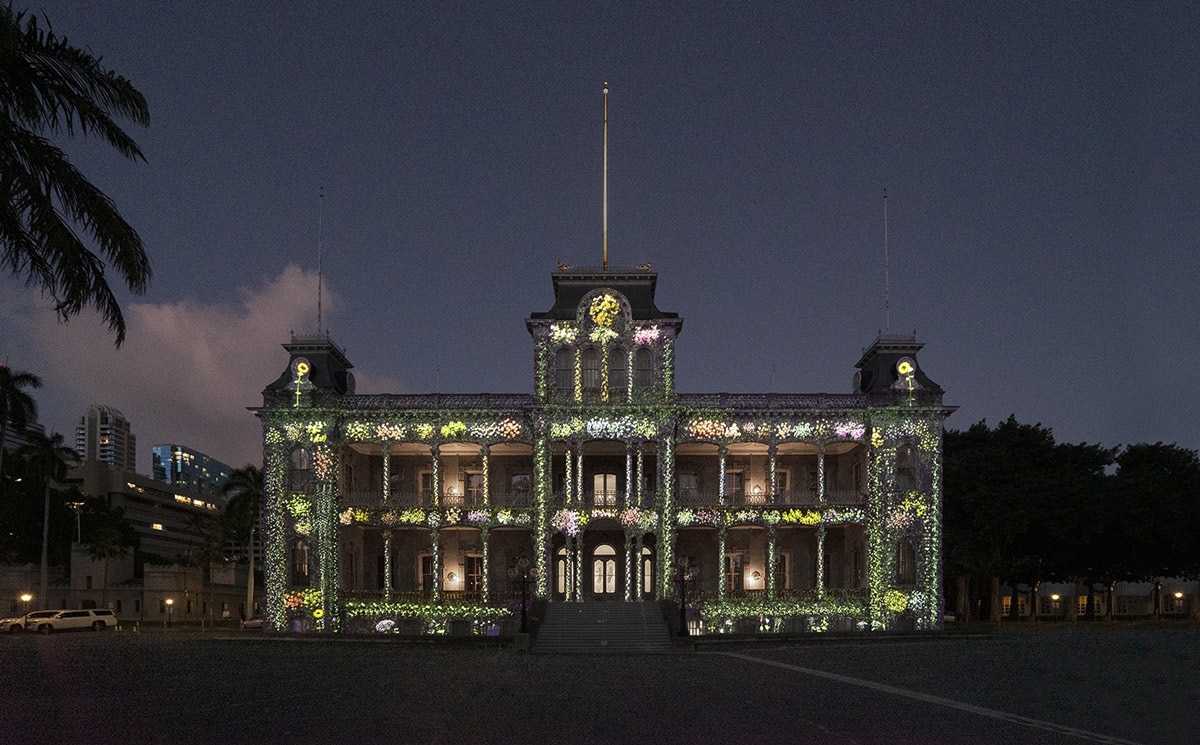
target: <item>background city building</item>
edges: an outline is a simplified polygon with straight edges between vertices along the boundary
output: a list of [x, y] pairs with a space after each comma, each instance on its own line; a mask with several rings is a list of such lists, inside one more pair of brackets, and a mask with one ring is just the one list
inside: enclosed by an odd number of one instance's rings
[[75, 449], [81, 460], [88, 461], [99, 461], [127, 471], [136, 471], [136, 440], [131, 431], [130, 423], [120, 411], [110, 406], [93, 403], [82, 415], [75, 431]]
[[152, 476], [156, 479], [172, 485], [185, 487], [195, 492], [215, 497], [223, 504], [224, 498], [222, 491], [233, 469], [229, 466], [205, 454], [187, 447], [171, 444], [160, 444], [152, 447]]
[[206, 493], [199, 493], [182, 486], [176, 486], [95, 460], [87, 460], [70, 470], [63, 485], [77, 487], [86, 499], [99, 499], [112, 508], [120, 507], [139, 538], [139, 551], [161, 562], [180, 561], [191, 564], [198, 555], [205, 532], [220, 515], [222, 506], [218, 499]]

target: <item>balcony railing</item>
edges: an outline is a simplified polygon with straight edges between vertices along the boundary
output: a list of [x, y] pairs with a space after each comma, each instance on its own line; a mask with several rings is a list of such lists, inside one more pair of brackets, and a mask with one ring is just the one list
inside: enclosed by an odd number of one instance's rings
[[[433, 496], [428, 493], [391, 493], [385, 504], [381, 490], [378, 491], [359, 491], [342, 493], [339, 498], [340, 508], [355, 507], [365, 508], [396, 507], [433, 507]], [[528, 507], [532, 505], [532, 496], [527, 492], [508, 494], [491, 494], [488, 501], [492, 507], [515, 508]], [[440, 505], [444, 507], [475, 508], [485, 507], [483, 494], [443, 495]]]
[[653, 493], [646, 493], [639, 495], [632, 495], [624, 492], [610, 491], [597, 492], [586, 491], [581, 495], [570, 500], [564, 493], [558, 493], [553, 496], [554, 506], [562, 507], [605, 508], [645, 507], [654, 506], [657, 496]]
[[[866, 503], [866, 494], [856, 490], [828, 490], [820, 502], [816, 493], [810, 490], [794, 490], [775, 494], [727, 493], [723, 504], [717, 492], [684, 490], [677, 495], [677, 505], [683, 507], [742, 506], [814, 507], [820, 504], [840, 506], [858, 506]], [[559, 507], [620, 508], [635, 506], [646, 507], [655, 505], [657, 494], [632, 495], [615, 491], [593, 492], [589, 491], [570, 501], [561, 493], [553, 495], [553, 505]], [[359, 491], [340, 494], [339, 507], [379, 508], [385, 506], [381, 491]], [[526, 508], [533, 505], [532, 495], [527, 492], [495, 494], [489, 496], [490, 506], [504, 508]], [[389, 507], [433, 507], [433, 498], [431, 494], [392, 493], [385, 505]], [[485, 507], [483, 494], [468, 493], [460, 495], [448, 495], [441, 497], [441, 506], [473, 509]]]
[[[815, 491], [807, 490], [782, 491], [774, 495], [763, 493], [726, 493], [723, 504], [731, 506], [778, 506], [782, 507], [803, 506], [812, 507], [822, 503]], [[678, 496], [678, 505], [686, 507], [695, 507], [718, 506], [722, 503], [718, 494], [714, 492], [683, 491]], [[860, 505], [865, 503], [865, 495], [855, 490], [842, 491], [826, 491], [823, 503], [830, 505]]]
[[[430, 591], [398, 591], [370, 590], [343, 590], [341, 594], [344, 600], [361, 602], [380, 601], [399, 603], [424, 603], [433, 601], [435, 595]], [[487, 606], [519, 608], [521, 603], [521, 590], [504, 588], [505, 582], [500, 582], [488, 592]], [[451, 590], [441, 590], [440, 600], [444, 602], [483, 603], [483, 593], [479, 591]]]

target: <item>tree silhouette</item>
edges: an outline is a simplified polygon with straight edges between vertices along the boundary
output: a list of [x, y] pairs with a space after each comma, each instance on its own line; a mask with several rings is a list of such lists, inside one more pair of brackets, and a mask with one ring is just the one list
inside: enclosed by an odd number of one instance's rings
[[106, 605], [110, 561], [127, 555], [137, 547], [139, 540], [135, 529], [125, 516], [123, 506], [111, 507], [99, 498], [86, 501], [84, 508], [88, 516], [85, 523], [88, 527], [85, 543], [89, 556], [94, 560], [104, 560], [101, 607]]
[[31, 373], [14, 370], [0, 363], [0, 499], [5, 493], [3, 473], [4, 446], [10, 426], [17, 431], [23, 431], [31, 421], [37, 420], [37, 409], [36, 402], [24, 389], [41, 387], [42, 382], [39, 377]]
[[18, 450], [18, 456], [27, 462], [28, 472], [42, 488], [44, 499], [44, 509], [43, 514], [40, 589], [39, 604], [45, 609], [48, 581], [48, 566], [50, 499], [52, 486], [64, 479], [69, 465], [77, 461], [78, 457], [74, 450], [64, 446], [62, 434], [54, 433], [48, 436], [35, 432], [28, 432], [26, 436], [28, 442]]
[[[145, 126], [150, 122], [146, 101], [128, 80], [103, 67], [100, 58], [56, 35], [48, 22], [0, 5], [0, 265], [52, 299], [62, 321], [77, 315], [87, 304], [95, 307], [115, 335], [118, 348], [125, 340], [126, 326], [118, 301], [108, 283], [107, 271], [112, 270], [133, 293], [144, 293], [152, 272], [140, 237], [118, 212], [111, 199], [90, 183], [48, 136], [93, 136], [130, 159], [145, 160], [136, 142], [115, 122], [118, 117]], [[88, 237], [96, 253], [78, 234]]]
[[249, 562], [248, 571], [246, 608], [245, 613], [247, 617], [253, 616], [254, 584], [254, 535], [261, 511], [263, 496], [263, 474], [261, 469], [251, 464], [247, 465], [232, 472], [222, 491], [228, 498], [223, 516], [223, 520], [232, 539], [246, 545]]

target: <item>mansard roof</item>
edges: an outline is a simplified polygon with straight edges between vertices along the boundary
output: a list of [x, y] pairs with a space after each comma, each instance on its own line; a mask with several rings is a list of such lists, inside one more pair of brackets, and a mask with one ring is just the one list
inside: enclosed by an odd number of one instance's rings
[[679, 319], [679, 314], [661, 311], [657, 308], [654, 297], [656, 288], [657, 274], [649, 269], [639, 268], [580, 268], [564, 267], [552, 276], [556, 302], [548, 312], [530, 314], [530, 320], [575, 320], [580, 303], [587, 294], [595, 289], [608, 288], [622, 294], [630, 304], [633, 320]]

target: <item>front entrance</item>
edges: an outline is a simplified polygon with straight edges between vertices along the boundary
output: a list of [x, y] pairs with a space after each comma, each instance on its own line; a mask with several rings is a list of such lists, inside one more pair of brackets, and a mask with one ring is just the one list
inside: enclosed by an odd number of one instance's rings
[[623, 584], [618, 573], [619, 566], [617, 553], [612, 545], [606, 543], [596, 546], [592, 553], [591, 572], [591, 594], [595, 600], [618, 600], [618, 586]]
[[562, 536], [555, 536], [551, 567], [551, 596], [553, 601], [622, 602], [626, 600], [653, 599], [656, 592], [656, 565], [655, 536], [647, 534], [639, 541], [627, 542], [624, 532], [606, 527], [599, 530], [589, 529], [582, 540], [570, 540]]

